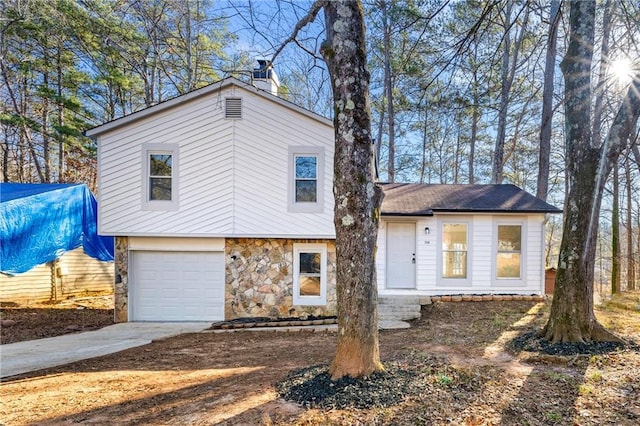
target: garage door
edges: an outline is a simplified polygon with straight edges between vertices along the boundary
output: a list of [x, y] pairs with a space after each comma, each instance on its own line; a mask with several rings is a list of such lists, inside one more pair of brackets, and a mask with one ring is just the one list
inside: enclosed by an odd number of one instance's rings
[[224, 319], [224, 252], [187, 252], [133, 251], [131, 258], [133, 267], [130, 271], [129, 294], [131, 321], [215, 321]]

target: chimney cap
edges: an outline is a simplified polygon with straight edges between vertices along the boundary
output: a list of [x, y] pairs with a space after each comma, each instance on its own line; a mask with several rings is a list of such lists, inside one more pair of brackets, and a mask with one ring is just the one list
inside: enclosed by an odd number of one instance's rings
[[272, 79], [274, 74], [273, 65], [269, 63], [266, 59], [258, 59], [257, 61], [259, 66], [254, 69], [252, 75], [254, 79]]

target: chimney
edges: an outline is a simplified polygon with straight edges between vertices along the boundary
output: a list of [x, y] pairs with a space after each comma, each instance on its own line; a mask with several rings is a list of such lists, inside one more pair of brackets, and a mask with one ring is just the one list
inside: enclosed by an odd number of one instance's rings
[[278, 89], [280, 85], [278, 78], [271, 64], [267, 68], [268, 61], [263, 59], [258, 59], [258, 66], [252, 73], [253, 83], [256, 88], [267, 91], [273, 95], [278, 96]]

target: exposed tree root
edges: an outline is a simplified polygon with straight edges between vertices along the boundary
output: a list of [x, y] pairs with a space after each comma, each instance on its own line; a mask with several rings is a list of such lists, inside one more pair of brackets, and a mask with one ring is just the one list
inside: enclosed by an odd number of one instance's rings
[[568, 323], [549, 321], [547, 324], [539, 333], [544, 339], [553, 343], [578, 343], [601, 342], [609, 342], [624, 343], [624, 340], [617, 336], [600, 324], [597, 320], [593, 319], [587, 326], [583, 328], [579, 327], [578, 321]]

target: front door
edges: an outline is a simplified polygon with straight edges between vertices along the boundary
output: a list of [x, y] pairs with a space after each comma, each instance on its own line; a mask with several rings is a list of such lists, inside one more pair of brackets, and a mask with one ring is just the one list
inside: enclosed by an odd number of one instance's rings
[[416, 225], [412, 222], [389, 222], [387, 225], [387, 236], [386, 287], [390, 289], [415, 289], [416, 242]]

